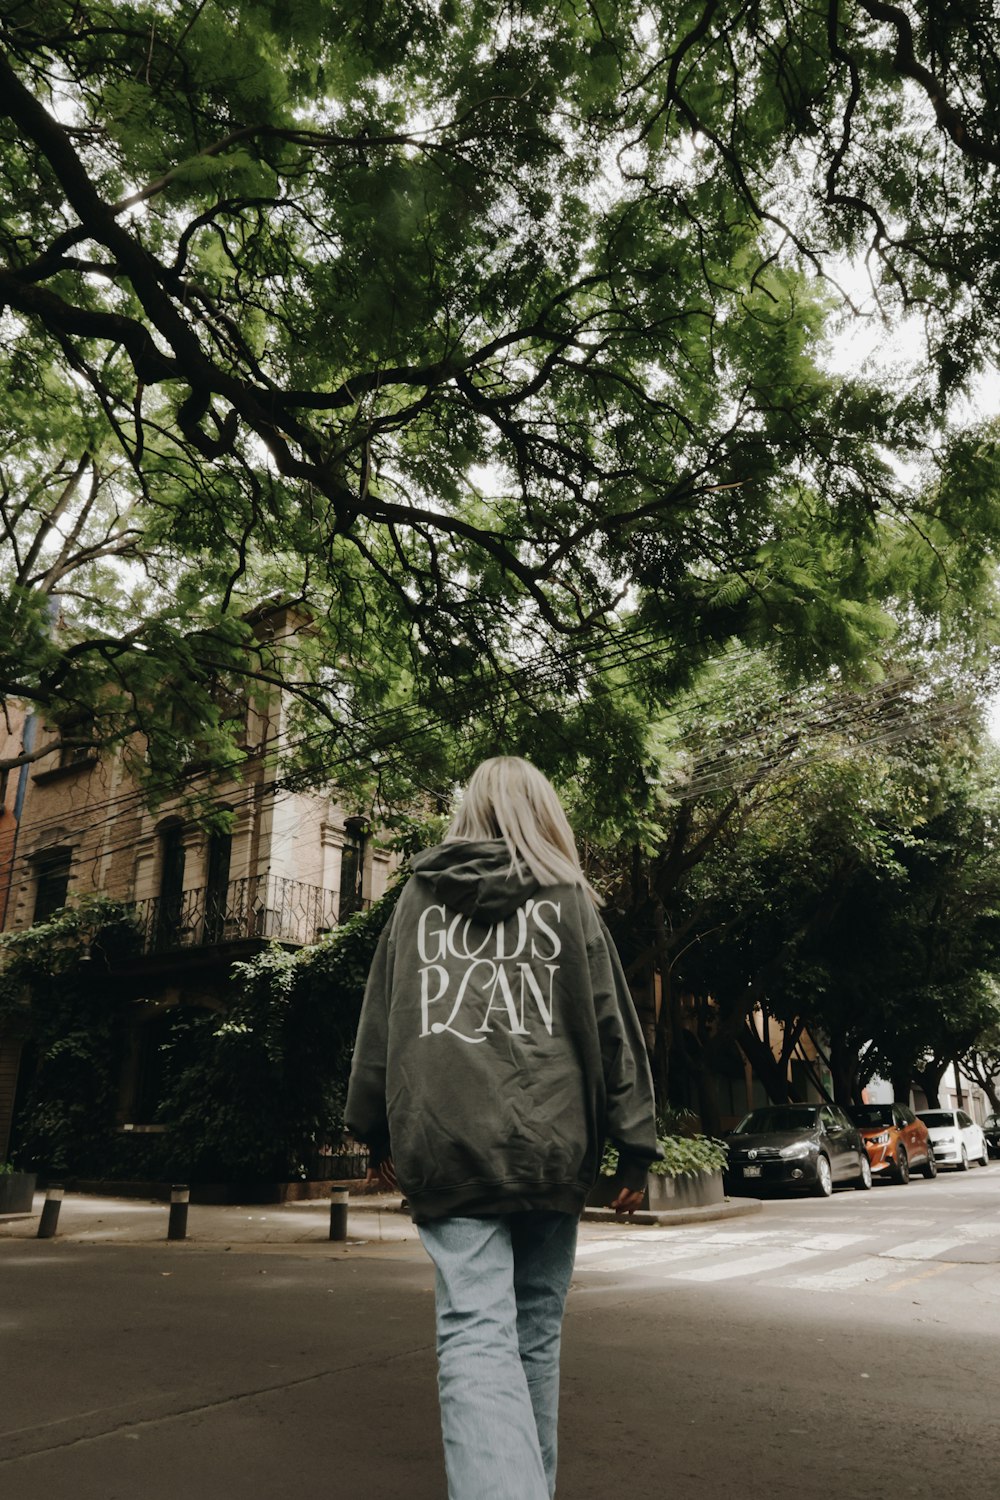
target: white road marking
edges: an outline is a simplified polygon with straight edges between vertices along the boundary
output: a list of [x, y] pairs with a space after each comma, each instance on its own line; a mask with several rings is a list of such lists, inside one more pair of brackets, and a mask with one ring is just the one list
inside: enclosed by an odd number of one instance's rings
[[665, 1253], [662, 1248], [650, 1247], [646, 1251], [641, 1247], [630, 1246], [591, 1262], [597, 1270], [604, 1272], [626, 1270], [653, 1266], [665, 1276], [672, 1276], [675, 1262], [701, 1257], [708, 1258], [722, 1254], [721, 1249], [714, 1252], [699, 1244], [690, 1244]]
[[947, 1238], [920, 1240], [888, 1247], [879, 1252], [882, 1257], [896, 1261], [903, 1259], [917, 1261], [923, 1261], [935, 1258], [947, 1251], [956, 1248], [964, 1242], [952, 1234]]
[[887, 1262], [875, 1256], [866, 1256], [861, 1260], [810, 1275], [779, 1277], [769, 1284], [785, 1288], [820, 1292], [849, 1290], [897, 1274], [902, 1270], [915, 1268], [921, 1263]]
[[953, 1226], [955, 1232], [968, 1239], [994, 1238], [1000, 1235], [1000, 1219], [993, 1222], [978, 1221], [974, 1223], [962, 1224]]
[[797, 1242], [804, 1248], [820, 1252], [832, 1253], [849, 1248], [871, 1238], [871, 1233], [833, 1233], [815, 1235]]
[[671, 1274], [671, 1279], [702, 1282], [751, 1277], [799, 1261], [812, 1260], [819, 1252], [798, 1249], [791, 1250], [765, 1252], [756, 1256], [745, 1257], [719, 1265], [686, 1270]]
[[848, 1200], [764, 1227], [735, 1222], [713, 1226], [679, 1226], [675, 1229], [628, 1229], [612, 1236], [584, 1240], [577, 1251], [582, 1263], [602, 1275], [635, 1273], [640, 1278], [703, 1284], [743, 1280], [777, 1288], [815, 1292], [852, 1292], [869, 1288], [882, 1294], [936, 1272], [954, 1268], [947, 1257], [959, 1247], [976, 1247], [1000, 1237], [1000, 1211], [990, 1210], [964, 1223], [949, 1222], [946, 1213], [900, 1212], [896, 1200], [876, 1204], [869, 1198]]

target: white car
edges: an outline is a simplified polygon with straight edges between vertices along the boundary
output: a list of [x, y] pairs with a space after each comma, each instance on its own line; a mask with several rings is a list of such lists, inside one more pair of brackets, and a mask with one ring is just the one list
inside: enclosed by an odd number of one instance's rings
[[966, 1172], [974, 1159], [985, 1167], [989, 1159], [986, 1137], [981, 1127], [963, 1110], [928, 1109], [917, 1112], [917, 1116], [927, 1126], [936, 1159], [939, 1165], [952, 1165]]

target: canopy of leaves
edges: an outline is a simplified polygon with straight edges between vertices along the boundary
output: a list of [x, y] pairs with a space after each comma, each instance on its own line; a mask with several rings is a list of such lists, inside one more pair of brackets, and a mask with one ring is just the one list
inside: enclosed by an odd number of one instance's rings
[[[996, 533], [996, 443], [990, 435], [965, 447], [967, 484], [926, 483], [918, 507], [889, 459], [912, 459], [942, 424], [939, 388], [831, 373], [823, 345], [831, 318], [847, 306], [838, 271], [864, 254], [886, 312], [924, 312], [941, 387], [954, 387], [992, 347], [997, 212], [985, 179], [996, 157], [996, 51], [976, 6], [921, 5], [917, 22], [897, 6], [850, 0], [824, 8], [621, 0], [381, 4], [350, 0], [220, 5], [7, 0], [0, 16], [0, 531], [3, 535], [0, 689], [104, 744], [141, 729], [160, 771], [189, 759], [198, 724], [201, 760], [228, 763], [233, 733], [215, 710], [219, 684], [242, 672], [263, 689], [281, 677], [302, 705], [293, 724], [309, 775], [340, 761], [386, 770], [386, 708], [459, 722], [484, 712], [493, 742], [564, 723], [559, 690], [574, 684], [581, 658], [544, 656], [546, 672], [507, 679], [555, 638], [615, 644], [656, 658], [643, 690], [663, 697], [723, 640], [771, 641], [788, 672], [863, 662], [885, 639], [900, 606], [937, 613], [948, 589], [966, 605], [989, 573]], [[313, 623], [299, 659], [272, 660], [246, 615], [271, 592], [307, 605]], [[595, 689], [578, 717], [632, 751], [635, 732]], [[425, 753], [430, 777], [442, 775], [440, 748], [404, 751], [406, 774]]]
[[[1000, 957], [1000, 858], [998, 854], [997, 753], [978, 741], [975, 726], [954, 702], [945, 716], [902, 724], [858, 722], [825, 732], [825, 749], [815, 729], [777, 764], [758, 760], [758, 777], [703, 795], [703, 806], [664, 829], [663, 845], [674, 852], [675, 883], [659, 897], [662, 915], [658, 954], [670, 1002], [685, 995], [697, 1020], [698, 1061], [718, 1067], [732, 1041], [739, 1041], [772, 1089], [786, 1089], [786, 1067], [805, 1028], [825, 1047], [837, 1096], [849, 1103], [876, 1071], [906, 1090], [918, 1076], [935, 1087], [946, 1063], [987, 1041], [997, 1015], [993, 975]], [[786, 1051], [778, 1068], [770, 1068], [754, 1012], [781, 1021]], [[664, 1011], [663, 1041], [669, 1047], [677, 1005]], [[666, 870], [650, 865], [653, 881]]]

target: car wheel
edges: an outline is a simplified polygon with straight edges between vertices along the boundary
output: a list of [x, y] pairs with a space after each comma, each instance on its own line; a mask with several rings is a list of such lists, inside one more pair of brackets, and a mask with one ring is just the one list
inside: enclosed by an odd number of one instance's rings
[[904, 1148], [900, 1146], [897, 1151], [894, 1176], [895, 1180], [899, 1183], [905, 1185], [909, 1182], [910, 1176], [910, 1171], [908, 1157]]
[[821, 1154], [817, 1162], [817, 1179], [814, 1190], [817, 1196], [830, 1197], [833, 1189], [832, 1171], [829, 1160], [825, 1155]]
[[965, 1172], [969, 1171], [970, 1164], [966, 1147], [963, 1145], [961, 1148], [961, 1158], [959, 1164], [959, 1170]]
[[933, 1179], [937, 1176], [938, 1168], [933, 1150], [929, 1145], [927, 1159], [923, 1169], [923, 1175], [929, 1180]]
[[857, 1190], [871, 1190], [873, 1181], [870, 1160], [866, 1151], [861, 1151], [859, 1158], [859, 1176], [854, 1185]]
[[979, 1163], [981, 1167], [986, 1167], [989, 1163], [989, 1153], [984, 1141], [983, 1151], [982, 1155], [979, 1159]]

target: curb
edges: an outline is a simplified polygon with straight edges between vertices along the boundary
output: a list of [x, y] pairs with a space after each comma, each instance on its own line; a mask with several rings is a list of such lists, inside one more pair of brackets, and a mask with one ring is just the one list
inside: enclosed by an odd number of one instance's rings
[[762, 1199], [745, 1198], [714, 1205], [673, 1210], [656, 1211], [640, 1210], [627, 1215], [618, 1214], [612, 1209], [586, 1208], [581, 1216], [584, 1222], [652, 1227], [677, 1227], [739, 1217], [760, 1212], [762, 1208]]

